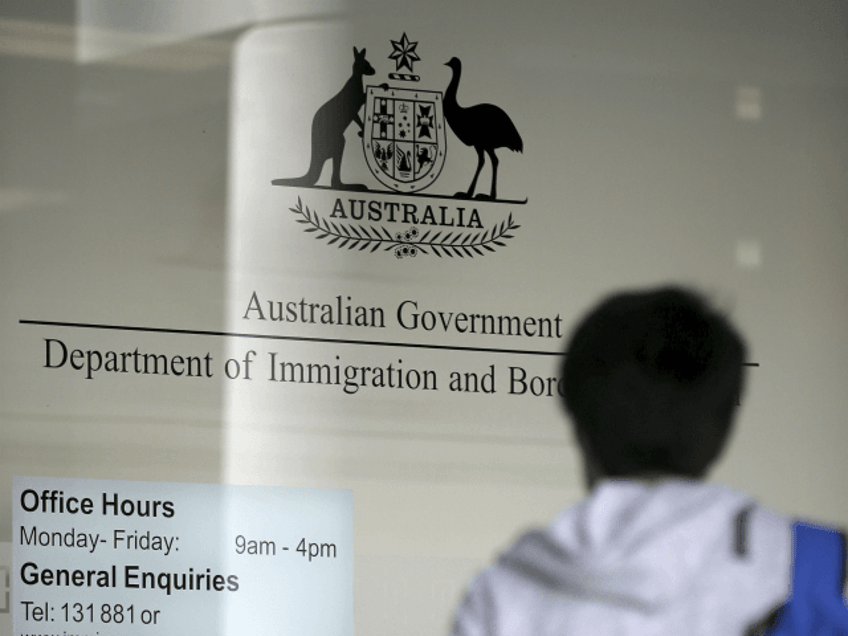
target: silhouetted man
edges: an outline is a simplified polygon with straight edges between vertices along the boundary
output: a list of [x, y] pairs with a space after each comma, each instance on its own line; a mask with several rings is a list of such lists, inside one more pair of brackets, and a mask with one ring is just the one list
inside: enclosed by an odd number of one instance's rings
[[743, 636], [774, 618], [774, 609], [786, 601], [791, 575], [792, 519], [755, 505], [748, 495], [701, 481], [722, 452], [730, 433], [744, 381], [745, 343], [727, 319], [694, 293], [675, 287], [652, 290], [620, 293], [606, 298], [580, 322], [573, 333], [562, 366], [564, 401], [582, 451], [589, 494], [585, 500], [563, 511], [548, 529], [527, 532], [493, 565], [475, 577], [454, 617], [452, 636], [687, 635]]

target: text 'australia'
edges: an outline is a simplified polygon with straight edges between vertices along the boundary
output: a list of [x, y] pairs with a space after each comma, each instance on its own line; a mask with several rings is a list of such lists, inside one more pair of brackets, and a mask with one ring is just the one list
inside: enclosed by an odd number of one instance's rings
[[477, 208], [468, 209], [460, 206], [452, 207], [441, 205], [430, 205], [420, 206], [413, 203], [401, 203], [389, 201], [356, 199], [344, 200], [337, 198], [329, 218], [360, 221], [402, 223], [407, 224], [465, 228], [483, 228]]

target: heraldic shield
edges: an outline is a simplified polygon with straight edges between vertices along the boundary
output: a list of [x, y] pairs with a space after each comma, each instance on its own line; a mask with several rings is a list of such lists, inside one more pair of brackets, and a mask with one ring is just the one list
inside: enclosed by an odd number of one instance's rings
[[444, 164], [446, 152], [446, 139], [441, 92], [374, 86], [368, 86], [363, 137], [363, 148], [369, 169], [382, 184], [395, 191], [402, 192], [414, 192], [424, 189], [434, 182], [440, 173]]

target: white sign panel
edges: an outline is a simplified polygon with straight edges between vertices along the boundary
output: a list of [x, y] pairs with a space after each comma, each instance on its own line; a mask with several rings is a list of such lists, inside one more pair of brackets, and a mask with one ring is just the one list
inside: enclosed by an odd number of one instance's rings
[[289, 489], [189, 484], [16, 477], [13, 495], [13, 633], [157, 635], [162, 634], [328, 634], [353, 634], [352, 493], [346, 490]]

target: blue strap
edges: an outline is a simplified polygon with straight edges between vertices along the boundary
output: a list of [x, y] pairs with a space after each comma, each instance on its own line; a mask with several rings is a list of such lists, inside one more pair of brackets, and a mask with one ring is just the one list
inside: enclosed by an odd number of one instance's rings
[[845, 567], [845, 535], [832, 529], [795, 521], [793, 525], [793, 546], [794, 550], [792, 586], [788, 602], [781, 612], [772, 634], [776, 636], [802, 635], [807, 636], [848, 636], [848, 608], [842, 595]]

